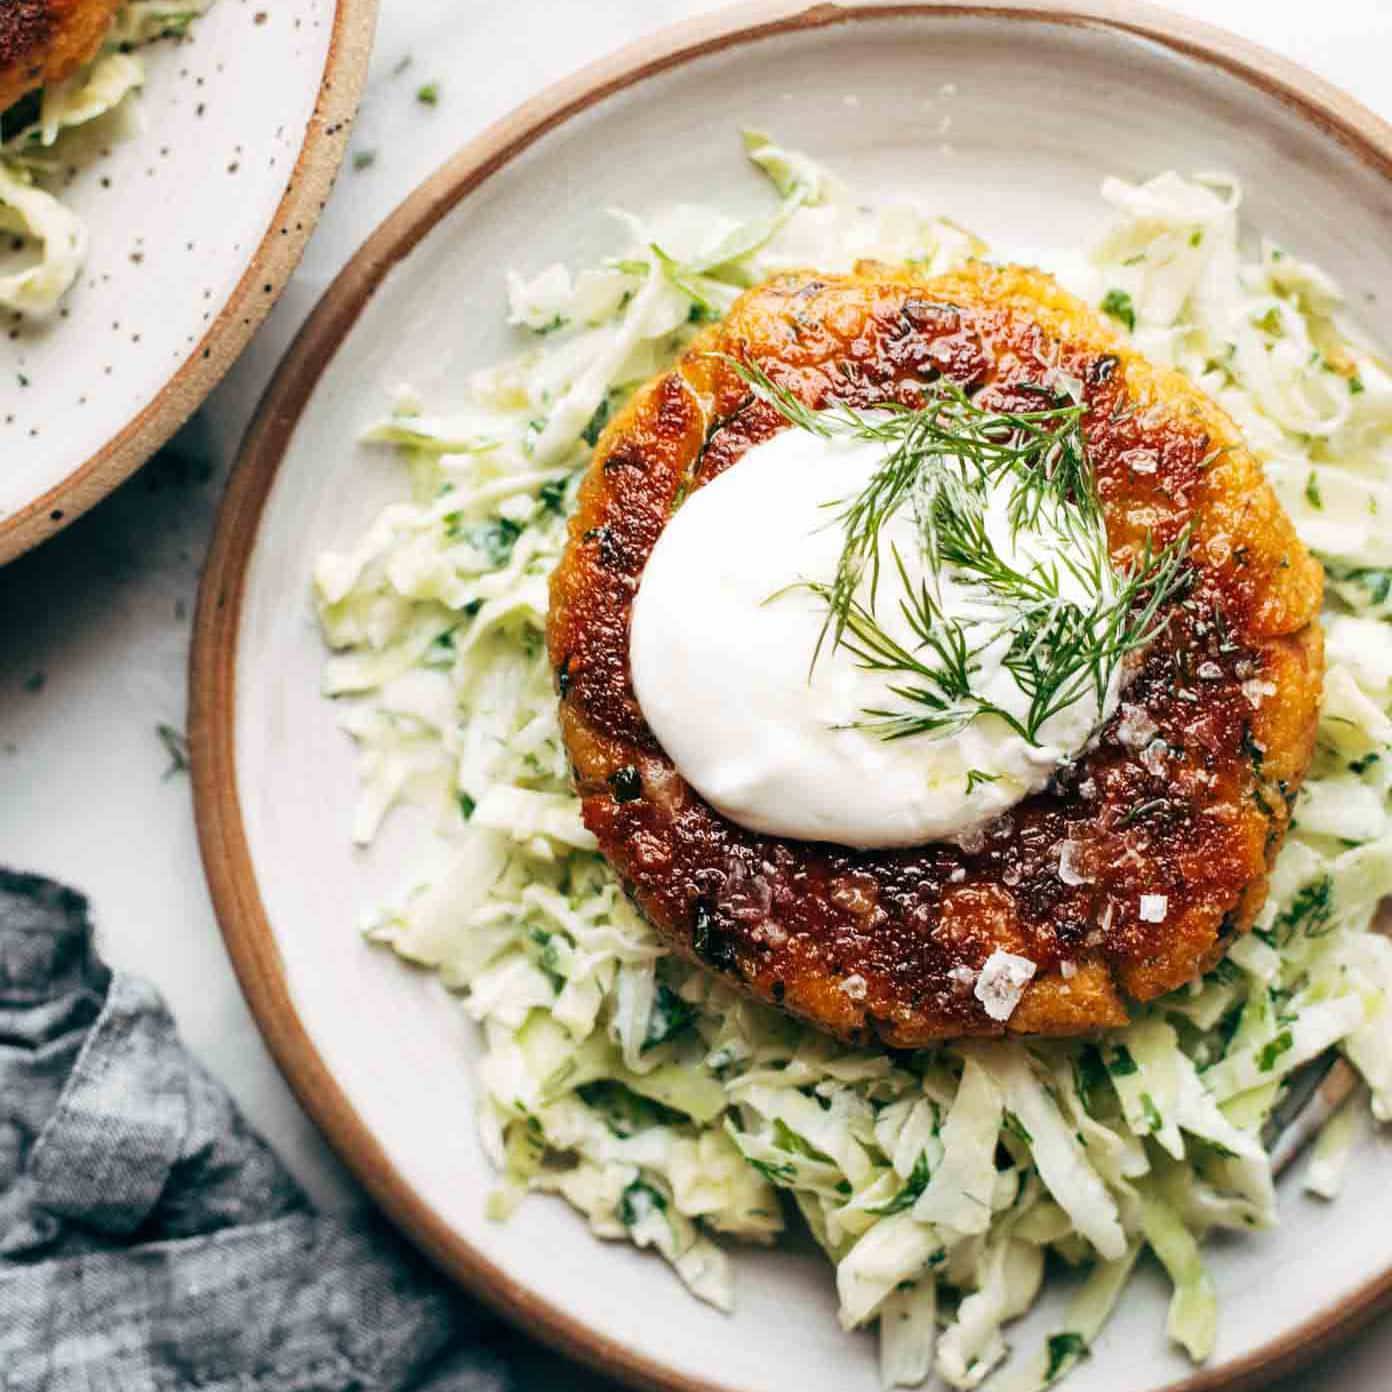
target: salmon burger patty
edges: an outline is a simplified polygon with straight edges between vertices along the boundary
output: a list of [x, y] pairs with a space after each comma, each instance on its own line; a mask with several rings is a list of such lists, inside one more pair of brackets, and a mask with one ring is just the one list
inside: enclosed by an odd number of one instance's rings
[[0, 111], [4, 111], [33, 90], [68, 77], [96, 54], [123, 0], [0, 0]]
[[[548, 646], [585, 822], [636, 904], [674, 949], [757, 997], [848, 1040], [911, 1048], [944, 1037], [1009, 1033], [1074, 1035], [1127, 1022], [1128, 1005], [1174, 989], [1211, 967], [1257, 914], [1313, 748], [1322, 676], [1322, 571], [1301, 543], [1232, 421], [1184, 377], [1146, 362], [1093, 310], [1035, 270], [979, 264], [937, 279], [871, 263], [844, 277], [791, 272], [744, 293], [724, 319], [703, 331], [677, 365], [640, 390], [600, 436], [552, 586]], [[1085, 444], [1114, 569], [1124, 575], [1152, 547], [1184, 546], [1187, 584], [1165, 604], [1158, 636], [1129, 659], [1121, 702], [1079, 757], [971, 839], [876, 851], [761, 834], [724, 818], [685, 781], [648, 726], [634, 692], [629, 653], [631, 611], [649, 555], [681, 500], [736, 464], [750, 448], [793, 426], [735, 363], [746, 364], [811, 408], [922, 405], [925, 383], [944, 379], [995, 412], [1036, 408], [1040, 382], [1060, 373], [1080, 385]], [[988, 1011], [972, 985], [996, 951], [1028, 957], [1035, 971], [1006, 1020]], [[711, 703], [722, 700], [720, 671], [709, 672]]]

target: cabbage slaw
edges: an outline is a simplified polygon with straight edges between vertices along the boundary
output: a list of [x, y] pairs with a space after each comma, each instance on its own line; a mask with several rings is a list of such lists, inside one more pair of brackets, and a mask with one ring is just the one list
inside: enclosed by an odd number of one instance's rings
[[[1080, 279], [1148, 355], [1183, 369], [1238, 419], [1305, 537], [1330, 569], [1329, 673], [1316, 762], [1257, 926], [1207, 978], [1146, 1008], [1102, 1041], [961, 1042], [906, 1057], [852, 1049], [802, 1027], [666, 954], [594, 849], [571, 788], [543, 643], [547, 590], [580, 474], [606, 417], [749, 285], [790, 266], [844, 269], [863, 256], [941, 273], [986, 250], [958, 226], [904, 205], [866, 210], [809, 159], [747, 132], [745, 149], [779, 196], [771, 215], [741, 223], [708, 208], [674, 208], [650, 220], [620, 215], [629, 247], [601, 267], [509, 277], [510, 319], [529, 346], [514, 359], [473, 376], [461, 410], [438, 419], [405, 393], [369, 438], [395, 448], [410, 467], [411, 499], [389, 506], [352, 550], [319, 558], [314, 583], [329, 656], [324, 682], [358, 748], [362, 790], [353, 835], [365, 845], [396, 802], [424, 804], [451, 850], [447, 870], [366, 919], [369, 938], [440, 974], [484, 1032], [479, 1125], [499, 1178], [490, 1211], [502, 1218], [532, 1189], [562, 1194], [601, 1236], [657, 1248], [696, 1296], [729, 1309], [734, 1285], [722, 1236], [769, 1243], [784, 1226], [783, 1190], [833, 1264], [844, 1326], [878, 1322], [885, 1385], [942, 1382], [1032, 1392], [1064, 1377], [1101, 1330], [1142, 1249], [1149, 1246], [1173, 1282], [1168, 1334], [1198, 1361], [1214, 1349], [1218, 1300], [1202, 1258], [1206, 1233], [1274, 1224], [1277, 1198], [1260, 1132], [1294, 1070], [1333, 1046], [1357, 1067], [1377, 1120], [1392, 1120], [1392, 946], [1368, 926], [1392, 879], [1390, 569], [1373, 518], [1392, 477], [1392, 375], [1348, 321], [1329, 277], [1266, 242], [1254, 259], [1239, 250], [1237, 186], [1167, 174], [1144, 185], [1105, 184], [1114, 219]], [[1062, 1325], [1035, 1354], [1006, 1363], [1005, 1327], [1036, 1301], [1048, 1254], [1088, 1271]], [[1360, 1097], [1327, 1128], [1309, 1162], [1309, 1190], [1332, 1196], [1366, 1105]]]
[[0, 231], [20, 243], [17, 251], [0, 260], [0, 306], [38, 320], [54, 313], [76, 280], [89, 252], [89, 233], [84, 223], [47, 186], [67, 167], [68, 134], [127, 108], [128, 99], [144, 84], [144, 62], [131, 51], [163, 37], [180, 37], [213, 0], [129, 0], [117, 13], [100, 52], [86, 67], [62, 81], [50, 84], [6, 113], [8, 131], [0, 142]]

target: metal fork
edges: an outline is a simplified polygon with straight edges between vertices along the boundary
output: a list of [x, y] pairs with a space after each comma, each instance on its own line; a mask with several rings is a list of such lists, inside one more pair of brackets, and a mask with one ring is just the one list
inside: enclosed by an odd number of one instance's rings
[[[1360, 1081], [1353, 1067], [1332, 1050], [1307, 1064], [1293, 1075], [1290, 1085], [1263, 1128], [1261, 1138], [1270, 1155], [1273, 1171], [1279, 1175], [1287, 1169], [1313, 1141], [1323, 1127], [1357, 1089]], [[1392, 937], [1392, 898], [1382, 900], [1373, 920], [1373, 931]]]
[[1359, 1081], [1356, 1072], [1346, 1060], [1332, 1053], [1313, 1060], [1295, 1073], [1285, 1095], [1274, 1110], [1262, 1131], [1262, 1142], [1270, 1154], [1273, 1171], [1279, 1175], [1287, 1169], [1313, 1141], [1325, 1124], [1356, 1090]]

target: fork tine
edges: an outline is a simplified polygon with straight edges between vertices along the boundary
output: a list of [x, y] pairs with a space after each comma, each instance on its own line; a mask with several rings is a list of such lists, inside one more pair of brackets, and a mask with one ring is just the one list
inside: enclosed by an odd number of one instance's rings
[[1358, 1075], [1345, 1059], [1332, 1057], [1313, 1062], [1308, 1079], [1303, 1077], [1293, 1085], [1292, 1091], [1273, 1115], [1263, 1133], [1263, 1140], [1270, 1153], [1273, 1172], [1279, 1176], [1291, 1165], [1315, 1138], [1328, 1120], [1353, 1093], [1358, 1085]]

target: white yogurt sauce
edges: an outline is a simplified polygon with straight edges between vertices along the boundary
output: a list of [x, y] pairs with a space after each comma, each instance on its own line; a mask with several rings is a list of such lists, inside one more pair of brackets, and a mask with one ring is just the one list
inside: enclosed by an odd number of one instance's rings
[[[647, 722], [681, 774], [711, 805], [735, 822], [757, 832], [862, 847], [900, 847], [977, 835], [985, 823], [1045, 785], [1059, 764], [1081, 752], [1117, 703], [1120, 677], [1114, 676], [1101, 708], [1092, 691], [1044, 723], [1034, 746], [997, 717], [983, 714], [955, 733], [888, 739], [863, 726], [866, 709], [910, 709], [888, 690], [898, 675], [862, 670], [846, 650], [825, 643], [814, 667], [810, 665], [825, 618], [824, 603], [797, 583], [833, 579], [844, 540], [837, 505], [859, 493], [886, 456], [884, 444], [790, 427], [751, 449], [731, 468], [692, 494], [669, 521], [649, 558], [633, 608], [629, 655], [635, 691]], [[927, 571], [911, 507], [905, 506], [881, 530], [882, 575], [874, 612], [881, 627], [910, 649], [918, 644], [898, 607], [901, 588], [888, 548], [896, 545], [915, 584]], [[1020, 568], [1060, 556], [1067, 544], [1051, 527], [1010, 536], [1005, 485], [987, 500], [986, 523], [996, 550]], [[1024, 717], [1030, 702], [1001, 663], [1008, 637], [981, 652], [973, 689], [1016, 717]], [[942, 575], [942, 602], [948, 615], [982, 614], [982, 600]], [[1064, 594], [1087, 606], [1091, 598], [1071, 579]], [[869, 604], [868, 577], [859, 598]]]

